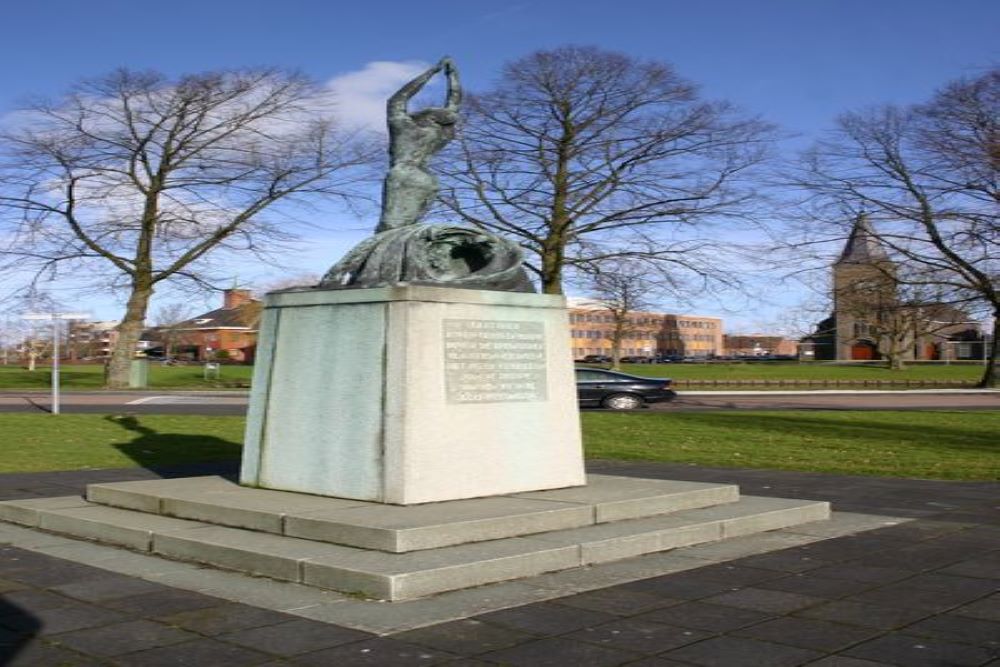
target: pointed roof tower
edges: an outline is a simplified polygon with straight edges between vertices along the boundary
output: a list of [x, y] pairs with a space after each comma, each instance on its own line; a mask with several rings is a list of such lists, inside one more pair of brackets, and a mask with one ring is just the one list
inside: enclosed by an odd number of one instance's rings
[[844, 249], [836, 263], [871, 264], [889, 261], [888, 254], [873, 230], [868, 217], [865, 213], [861, 213], [857, 217]]

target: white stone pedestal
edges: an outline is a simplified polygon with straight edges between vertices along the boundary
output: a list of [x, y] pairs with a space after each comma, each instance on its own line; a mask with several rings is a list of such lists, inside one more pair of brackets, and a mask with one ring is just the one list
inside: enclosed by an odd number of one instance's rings
[[262, 320], [240, 483], [251, 486], [405, 505], [584, 485], [585, 481], [568, 321], [562, 296], [401, 285], [389, 288], [276, 292], [268, 295]]

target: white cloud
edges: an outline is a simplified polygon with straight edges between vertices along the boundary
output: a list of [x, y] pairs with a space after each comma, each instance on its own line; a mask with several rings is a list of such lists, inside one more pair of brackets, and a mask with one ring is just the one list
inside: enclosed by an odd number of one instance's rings
[[388, 98], [405, 83], [427, 69], [427, 63], [415, 61], [394, 62], [390, 61], [374, 61], [367, 64], [360, 70], [349, 72], [330, 79], [324, 86], [333, 94], [337, 117], [345, 126], [385, 131], [385, 105]]

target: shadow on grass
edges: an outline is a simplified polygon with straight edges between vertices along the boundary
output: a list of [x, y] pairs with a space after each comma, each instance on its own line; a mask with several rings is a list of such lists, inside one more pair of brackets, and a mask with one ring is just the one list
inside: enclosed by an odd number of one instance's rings
[[[901, 440], [909, 444], [931, 448], [943, 448], [968, 452], [1000, 453], [1000, 439], [995, 431], [986, 426], [979, 428], [965, 428], [943, 425], [938, 426], [921, 423], [906, 423], [881, 421], [877, 419], [864, 419], [840, 420], [812, 417], [805, 413], [778, 415], [712, 412], [708, 413], [686, 413], [674, 415], [685, 423], [715, 428], [719, 427], [769, 433], [784, 433], [800, 437], [804, 434], [814, 434], [818, 437], [827, 438], [835, 437], [849, 441], [869, 442], [878, 441], [893, 443]], [[971, 414], [967, 413], [942, 413], [935, 414]]]
[[122, 443], [111, 443], [114, 447], [136, 462], [139, 466], [155, 471], [171, 466], [226, 461], [237, 461], [241, 455], [242, 447], [240, 443], [213, 436], [182, 433], [161, 433], [142, 424], [138, 417], [130, 416], [105, 416], [106, 420], [119, 426], [136, 435], [131, 441]]

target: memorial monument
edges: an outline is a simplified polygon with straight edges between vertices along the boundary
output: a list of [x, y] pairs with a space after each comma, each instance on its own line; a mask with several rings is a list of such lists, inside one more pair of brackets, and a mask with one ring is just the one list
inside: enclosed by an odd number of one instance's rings
[[[455, 135], [462, 92], [457, 68], [446, 57], [402, 87], [387, 103], [390, 166], [383, 185], [381, 216], [374, 233], [333, 266], [317, 287], [272, 293], [267, 297], [261, 328], [241, 478], [249, 486], [397, 504], [411, 504], [576, 486], [585, 483], [567, 318], [562, 297], [534, 294], [517, 244], [479, 229], [421, 222], [436, 197], [439, 185], [427, 162]], [[408, 108], [414, 96], [439, 73], [448, 80], [445, 105], [414, 111]]]
[[[391, 165], [384, 184], [381, 218], [374, 233], [333, 266], [317, 287], [269, 293], [262, 318], [239, 485], [219, 476], [90, 484], [85, 496], [0, 501], [0, 520], [179, 560], [187, 560], [311, 586], [395, 601], [586, 566], [828, 518], [828, 503], [742, 496], [734, 485], [592, 475], [585, 479], [567, 317], [562, 296], [533, 294], [517, 245], [481, 230], [421, 222], [437, 192], [437, 180], [426, 163], [454, 134], [461, 96], [458, 72], [447, 57], [403, 87], [388, 103]], [[449, 80], [445, 106], [410, 112], [410, 99], [439, 72]], [[476, 598], [476, 613], [519, 603], [487, 592]], [[538, 590], [528, 587], [523, 602], [541, 600]], [[355, 618], [349, 607], [339, 622]]]

